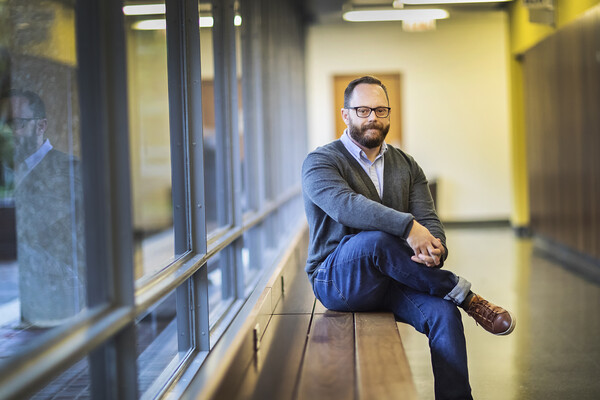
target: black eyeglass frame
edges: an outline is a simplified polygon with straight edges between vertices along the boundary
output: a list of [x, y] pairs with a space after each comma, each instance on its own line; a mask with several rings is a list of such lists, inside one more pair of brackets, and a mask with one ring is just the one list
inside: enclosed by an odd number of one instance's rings
[[[377, 107], [373, 108], [364, 106], [359, 106], [355, 107], [346, 107], [346, 109], [350, 109], [354, 110], [358, 118], [367, 118], [372, 114], [370, 113], [375, 112], [375, 115], [379, 118], [386, 118], [388, 117], [391, 110], [391, 107]], [[369, 109], [369, 113], [363, 116], [359, 115], [359, 109]], [[386, 111], [385, 115], [378, 115], [378, 111], [376, 110], [386, 110]]]
[[14, 117], [16, 118], [10, 118], [4, 121], [0, 121], [0, 125], [4, 124], [8, 126], [13, 129], [23, 129], [28, 122], [32, 121], [46, 119], [42, 117], [24, 118]]

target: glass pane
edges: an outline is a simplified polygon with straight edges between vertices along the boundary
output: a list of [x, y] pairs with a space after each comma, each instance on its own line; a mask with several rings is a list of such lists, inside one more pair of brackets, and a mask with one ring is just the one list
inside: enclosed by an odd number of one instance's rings
[[[238, 131], [241, 165], [244, 166], [245, 160], [244, 120], [243, 111], [243, 103], [242, 80], [243, 73], [242, 54], [242, 18], [240, 14], [240, 1], [235, 1], [234, 6], [234, 10], [235, 16], [233, 21], [235, 28], [236, 65], [238, 105]], [[242, 177], [241, 181], [242, 187], [241, 205], [243, 213], [248, 210], [248, 200], [246, 192], [247, 189], [246, 184], [248, 179], [247, 174], [249, 170], [248, 168], [242, 168]]]
[[242, 257], [241, 257], [244, 274], [245, 287], [249, 289], [254, 287], [261, 272], [261, 270], [264, 265], [262, 261], [261, 240], [262, 231], [260, 226], [258, 226], [244, 233], [244, 245], [242, 249]]
[[[200, 29], [201, 71], [203, 136], [204, 154], [204, 167], [206, 214], [206, 226], [209, 233], [214, 231], [219, 226], [217, 212], [217, 174], [216, 159], [217, 147], [215, 117], [214, 65], [212, 24], [204, 23], [200, 23]], [[201, 21], [205, 21], [208, 18], [212, 18], [212, 9], [211, 2], [203, 1], [199, 1], [199, 8]]]
[[26, 2], [0, 1], [0, 354], [4, 361], [51, 328], [66, 323], [85, 308], [85, 255], [83, 205], [81, 174], [80, 137], [75, 39], [75, 15], [72, 2], [32, 0]]
[[209, 285], [208, 289], [209, 301], [209, 322], [212, 327], [228, 308], [234, 297], [233, 277], [234, 263], [234, 252], [236, 248], [236, 244], [234, 243], [229, 246], [218, 253], [209, 260], [207, 264]]
[[79, 399], [77, 400], [91, 399], [89, 367], [88, 359], [84, 358], [75, 364], [37, 393], [30, 398], [30, 400], [57, 399]]
[[184, 358], [191, 347], [189, 324], [189, 299], [186, 294], [188, 286], [184, 285], [171, 293], [158, 302], [138, 319], [136, 326], [137, 338], [137, 347], [138, 389], [142, 398], [153, 398], [169, 380]]
[[223, 79], [222, 68], [218, 65], [219, 61], [215, 59], [214, 46], [215, 35], [213, 29], [213, 15], [212, 2], [203, 0], [199, 2], [200, 22], [201, 75], [202, 85], [202, 105], [205, 189], [204, 193], [206, 205], [206, 224], [209, 235], [214, 236], [219, 228], [227, 227], [230, 222], [230, 197], [229, 154], [230, 144], [224, 132], [226, 115], [219, 115], [220, 103], [224, 97], [224, 93], [219, 92], [219, 79]]
[[[130, 142], [135, 250], [135, 279], [155, 273], [169, 264], [176, 257], [175, 250], [171, 188], [171, 159], [169, 129], [169, 113], [167, 75], [167, 58], [164, 2], [148, 2], [164, 7], [153, 8], [153, 14], [146, 14], [138, 9], [125, 8], [125, 20], [127, 48]], [[135, 2], [126, 2], [127, 7]]]
[[279, 244], [282, 239], [281, 234], [278, 230], [283, 228], [279, 222], [280, 209], [277, 210], [271, 213], [261, 225], [264, 237], [262, 252], [262, 260], [265, 265], [271, 265], [274, 261], [278, 253], [279, 248]]
[[218, 307], [221, 303], [224, 297], [223, 288], [223, 282], [222, 257], [223, 259], [221, 252], [210, 259], [207, 264], [208, 272], [209, 287], [208, 287], [210, 319], [211, 323], [217, 320], [220, 314], [218, 311]]

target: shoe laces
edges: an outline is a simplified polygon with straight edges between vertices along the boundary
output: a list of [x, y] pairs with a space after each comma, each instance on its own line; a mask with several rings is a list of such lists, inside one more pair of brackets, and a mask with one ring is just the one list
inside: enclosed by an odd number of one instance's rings
[[493, 321], [497, 314], [492, 308], [487, 300], [480, 299], [468, 309], [467, 314], [471, 316], [477, 315], [481, 317], [487, 321]]

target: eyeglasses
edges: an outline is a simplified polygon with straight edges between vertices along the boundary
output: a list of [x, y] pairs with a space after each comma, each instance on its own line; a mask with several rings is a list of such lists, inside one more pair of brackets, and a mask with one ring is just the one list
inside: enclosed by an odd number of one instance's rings
[[23, 129], [26, 125], [29, 122], [33, 120], [38, 120], [42, 118], [12, 118], [5, 121], [3, 123], [13, 129]]
[[376, 116], [379, 118], [384, 118], [388, 116], [390, 112], [391, 108], [389, 107], [379, 107], [373, 108], [362, 106], [357, 107], [347, 107], [347, 109], [351, 109], [355, 110], [357, 116], [361, 118], [368, 118], [371, 114], [374, 110]]

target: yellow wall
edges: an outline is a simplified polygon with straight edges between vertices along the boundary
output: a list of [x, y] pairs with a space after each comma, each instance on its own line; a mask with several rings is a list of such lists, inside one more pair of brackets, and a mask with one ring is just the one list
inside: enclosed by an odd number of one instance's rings
[[600, 4], [600, 0], [555, 0], [555, 19], [556, 23], [554, 27], [538, 24], [530, 23], [528, 10], [522, 4], [522, 0], [511, 2], [509, 7], [510, 57], [512, 115], [511, 132], [511, 140], [513, 195], [513, 212], [511, 218], [512, 225], [516, 227], [523, 227], [529, 225], [529, 203], [526, 161], [526, 137], [522, 74], [521, 65], [517, 60], [517, 56], [533, 46], [565, 25], [574, 20], [592, 7]]
[[[16, 31], [0, 31], [0, 45], [4, 45], [14, 50], [18, 49], [19, 53], [51, 60], [70, 66], [76, 66], [75, 17], [75, 12], [72, 6], [61, 4], [57, 2], [47, 2], [34, 8], [27, 8], [18, 16], [21, 20], [17, 19], [21, 26], [16, 26]], [[2, 21], [10, 30], [11, 26], [6, 21]], [[15, 24], [14, 18], [10, 24]]]

